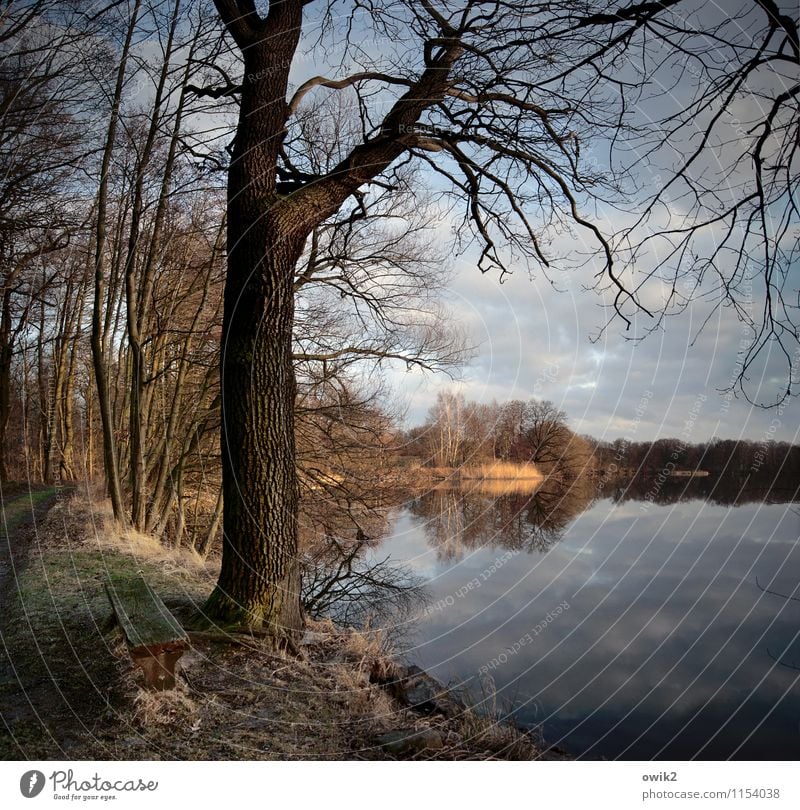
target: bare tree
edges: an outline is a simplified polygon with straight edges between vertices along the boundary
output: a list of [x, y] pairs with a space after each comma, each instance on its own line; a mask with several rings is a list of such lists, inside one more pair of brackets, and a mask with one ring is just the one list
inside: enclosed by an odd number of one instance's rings
[[[693, 126], [696, 156], [669, 168], [675, 180], [658, 189], [639, 224], [644, 225], [681, 182], [697, 202], [683, 228], [657, 223], [656, 232], [675, 240], [674, 263], [650, 262], [650, 277], [672, 267], [673, 280], [688, 272], [696, 279], [715, 266], [724, 282], [722, 298], [735, 300], [744, 272], [765, 282], [764, 328], [754, 334], [753, 353], [773, 338], [783, 345], [797, 337], [788, 308], [776, 310], [778, 279], [797, 243], [786, 245], [797, 212], [792, 191], [796, 107], [797, 29], [795, 20], [760, 0], [744, 7], [753, 36], [735, 37], [742, 16], [705, 25], [709, 9], [686, 0], [616, 4], [484, 2], [353, 3], [349, 14], [309, 2], [272, 2], [263, 16], [251, 0], [215, 0], [221, 19], [241, 54], [243, 76], [237, 86], [205, 88], [204, 92], [240, 93], [241, 107], [228, 175], [228, 266], [223, 333], [222, 388], [225, 547], [219, 584], [204, 610], [212, 620], [266, 626], [289, 644], [300, 623], [297, 565], [297, 481], [295, 476], [293, 334], [295, 270], [310, 234], [351, 200], [391, 185], [397, 168], [412, 161], [435, 172], [442, 202], [463, 208], [460, 241], [478, 243], [478, 267], [510, 271], [518, 262], [550, 272], [555, 258], [546, 251], [548, 226], [575, 227], [596, 242], [600, 277], [613, 287], [615, 312], [630, 324], [642, 282], [625, 271], [619, 260], [641, 260], [649, 238], [626, 228], [628, 239], [607, 237], [583, 209], [583, 204], [618, 186], [611, 166], [593, 166], [584, 159], [592, 140], [616, 153], [627, 135], [656, 138], [653, 148], [660, 155]], [[733, 185], [733, 201], [716, 217], [718, 182], [708, 183], [704, 172], [693, 174], [722, 113], [749, 91], [748, 82], [761, 70], [772, 71], [764, 91], [770, 102], [751, 120], [748, 160], [737, 165], [749, 179]], [[311, 154], [296, 151], [292, 135], [310, 98], [332, 92], [354, 93], [361, 123], [357, 132], [338, 133], [331, 153], [340, 159], [330, 170], [317, 167]], [[652, 70], [683, 71], [692, 63], [694, 92], [651, 127], [628, 130], [637, 103], [642, 104]], [[703, 265], [694, 264], [682, 234], [697, 235], [718, 224], [743, 221], [748, 227], [731, 233]], [[302, 42], [322, 61], [339, 66], [338, 75], [311, 77], [290, 92], [291, 63]], [[726, 273], [721, 260], [736, 238], [742, 260]], [[777, 234], [765, 224], [771, 204], [786, 212]], [[304, 7], [318, 19], [303, 42]], [[372, 35], [390, 47], [360, 47]]]
[[[191, 143], [212, 111], [213, 103], [198, 99], [188, 88], [221, 38], [219, 28], [206, 5], [195, 0], [167, 0], [157, 3], [112, 4], [96, 14], [118, 60], [107, 88], [102, 78], [94, 90], [108, 98], [105, 109], [101, 108], [102, 134], [90, 184], [94, 194], [92, 253], [93, 285], [91, 344], [107, 486], [116, 518], [144, 531], [168, 532], [179, 542], [187, 526], [185, 481], [195, 475], [198, 454], [212, 450], [208, 432], [218, 427], [217, 383], [210, 371], [218, 350], [208, 338], [218, 327], [216, 294], [222, 247], [222, 217], [219, 186], [210, 181], [206, 167], [194, 160]], [[202, 498], [195, 498], [195, 516]]]
[[[86, 32], [75, 33], [69, 27], [74, 15], [68, 9], [56, 14], [53, 3], [39, 1], [0, 12], [0, 235], [0, 480], [8, 478], [6, 436], [10, 413], [12, 363], [18, 340], [28, 327], [35, 309], [44, 314], [44, 300], [57, 272], [47, 257], [65, 248], [80, 228], [85, 214], [74, 200], [74, 176], [85, 164], [86, 150], [81, 142], [79, 117], [85, 109], [85, 71], [95, 60], [91, 49], [85, 52]], [[43, 16], [52, 11], [54, 19]]]
[[571, 431], [567, 424], [567, 416], [550, 401], [532, 399], [525, 405], [522, 433], [517, 451], [520, 457], [532, 461], [544, 471], [552, 473], [561, 477], [572, 478], [587, 470], [591, 457], [591, 448], [585, 440]]
[[449, 391], [442, 391], [437, 394], [437, 399], [428, 416], [428, 429], [431, 434], [430, 440], [433, 452], [433, 461], [436, 466], [447, 468], [455, 468], [463, 462], [463, 448], [466, 437], [467, 405], [463, 394]]
[[99, 413], [101, 418], [104, 468], [107, 486], [115, 518], [122, 523], [127, 522], [123, 499], [114, 426], [107, 359], [109, 348], [107, 343], [108, 321], [104, 316], [104, 308], [108, 278], [108, 259], [107, 248], [109, 183], [111, 178], [111, 167], [124, 93], [126, 74], [132, 43], [141, 9], [141, 0], [136, 0], [124, 29], [124, 39], [120, 52], [110, 104], [97, 186], [94, 241], [94, 290], [91, 327], [91, 345], [95, 380], [97, 387]]
[[435, 238], [437, 207], [431, 203], [417, 178], [405, 172], [397, 176], [395, 188], [358, 198], [312, 232], [297, 268], [294, 359], [299, 375], [311, 363], [328, 375], [355, 365], [393, 361], [429, 371], [448, 371], [461, 365], [468, 353], [465, 334], [455, 325], [448, 323], [440, 298], [449, 278], [449, 260]]

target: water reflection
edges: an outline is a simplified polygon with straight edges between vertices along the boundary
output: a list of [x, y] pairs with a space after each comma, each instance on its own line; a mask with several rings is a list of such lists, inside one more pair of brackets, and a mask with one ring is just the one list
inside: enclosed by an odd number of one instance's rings
[[728, 506], [740, 506], [753, 503], [784, 504], [800, 500], [800, 485], [783, 482], [781, 486], [755, 485], [748, 479], [709, 477], [660, 481], [643, 476], [632, 480], [603, 485], [590, 479], [580, 479], [565, 486], [554, 486], [545, 481], [507, 480], [485, 480], [465, 481], [461, 486], [441, 485], [410, 501], [408, 508], [411, 514], [423, 519], [425, 536], [440, 560], [458, 561], [465, 552], [486, 546], [531, 552], [546, 552], [562, 538], [564, 533], [577, 517], [599, 500], [607, 498], [617, 505], [632, 501], [641, 502], [643, 512], [651, 505], [664, 506], [695, 501]]
[[565, 530], [594, 500], [594, 488], [591, 482], [576, 482], [571, 487], [526, 486], [520, 481], [492, 481], [461, 488], [437, 487], [409, 503], [410, 513], [424, 519], [424, 534], [440, 560], [458, 561], [466, 551], [487, 546], [519, 551], [545, 552], [561, 539]]
[[780, 476], [765, 469], [762, 474], [743, 477], [737, 476], [712, 476], [683, 479], [671, 476], [662, 481], [651, 476], [638, 476], [628, 481], [616, 482], [598, 486], [598, 494], [621, 504], [629, 500], [665, 505], [700, 500], [719, 505], [736, 506], [752, 503], [783, 504], [800, 500], [800, 482]]
[[393, 535], [381, 547], [397, 561], [406, 561], [426, 578], [429, 601], [417, 624], [406, 656], [450, 683], [475, 683], [480, 672], [487, 676], [519, 722], [542, 727], [546, 740], [578, 756], [638, 759], [742, 758], [791, 759], [800, 758], [800, 672], [786, 665], [800, 660], [800, 603], [766, 593], [755, 581], [780, 594], [797, 594], [800, 552], [796, 487], [743, 487], [741, 479], [715, 480], [710, 478], [663, 482], [654, 490], [651, 478], [598, 490], [581, 483], [564, 490], [544, 484], [530, 493], [512, 492], [496, 496], [481, 490], [436, 489], [416, 499], [398, 516]]

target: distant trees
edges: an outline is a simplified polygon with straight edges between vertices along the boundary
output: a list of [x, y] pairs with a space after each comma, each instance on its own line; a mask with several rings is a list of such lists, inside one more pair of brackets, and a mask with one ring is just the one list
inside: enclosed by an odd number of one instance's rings
[[518, 456], [527, 456], [545, 472], [554, 472], [571, 477], [588, 470], [591, 457], [591, 451], [585, 440], [573, 433], [567, 426], [565, 413], [557, 409], [553, 403], [547, 400], [532, 400], [524, 406], [521, 440], [521, 446], [517, 451]]
[[436, 467], [457, 467], [466, 460], [468, 449], [467, 423], [470, 415], [467, 404], [462, 394], [443, 391], [437, 394], [437, 400], [430, 412], [425, 429], [428, 434], [428, 441], [430, 448], [430, 460]]
[[679, 438], [664, 438], [653, 441], [629, 442], [620, 439], [610, 443], [591, 440], [593, 454], [600, 475], [613, 477], [650, 476], [674, 470], [701, 470], [710, 472], [715, 478], [727, 476], [742, 479], [749, 478], [752, 486], [769, 485], [773, 478], [791, 478], [800, 476], [800, 446], [768, 439], [761, 441], [712, 438], [709, 442], [690, 444]]
[[438, 393], [436, 403], [431, 409], [425, 424], [410, 431], [407, 438], [406, 453], [422, 459], [428, 466], [454, 468], [494, 461], [506, 461], [516, 463], [533, 463], [544, 473], [565, 478], [573, 478], [590, 469], [592, 450], [588, 442], [574, 433], [568, 426], [566, 414], [549, 401], [532, 398], [527, 401], [514, 400], [507, 403], [480, 404], [466, 401], [463, 394], [447, 391]]
[[769, 487], [772, 482], [800, 479], [800, 446], [766, 438], [762, 441], [712, 438], [709, 442], [691, 444], [680, 438], [660, 438], [653, 441], [634, 442], [622, 439], [606, 442], [575, 434], [568, 426], [567, 416], [550, 401], [535, 399], [486, 404], [470, 402], [460, 393], [441, 391], [424, 424], [408, 430], [404, 438], [403, 453], [429, 467], [454, 468], [479, 465], [496, 460], [517, 463], [534, 463], [542, 473], [567, 481], [588, 473], [604, 482], [671, 474], [674, 470], [705, 470], [716, 476], [748, 479], [750, 486]]

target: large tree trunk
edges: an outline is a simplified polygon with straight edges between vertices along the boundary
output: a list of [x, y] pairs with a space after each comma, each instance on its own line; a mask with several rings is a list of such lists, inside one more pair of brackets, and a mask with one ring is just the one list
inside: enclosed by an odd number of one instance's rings
[[219, 580], [203, 611], [207, 619], [227, 625], [241, 625], [266, 629], [277, 645], [291, 645], [302, 625], [297, 548], [298, 487], [295, 463], [294, 409], [296, 388], [292, 356], [295, 267], [313, 223], [291, 217], [291, 202], [280, 198], [276, 190], [276, 161], [285, 132], [287, 72], [299, 38], [302, 11], [300, 3], [282, 3], [270, 7], [270, 19], [284, 32], [280, 37], [254, 36], [243, 50], [245, 65], [239, 122], [229, 170], [227, 232], [228, 268], [225, 285], [221, 367], [222, 417], [221, 443], [224, 503], [222, 565]]
[[296, 479], [294, 422], [295, 382], [292, 358], [293, 296], [293, 273], [303, 243], [281, 244], [279, 235], [272, 235], [264, 219], [240, 237], [242, 219], [231, 210], [229, 230], [230, 257], [225, 292], [222, 369], [222, 432], [221, 439], [224, 503], [222, 567], [217, 587], [203, 610], [213, 621], [267, 628], [278, 643], [291, 640], [302, 624], [299, 600], [299, 571], [297, 557], [298, 484]]

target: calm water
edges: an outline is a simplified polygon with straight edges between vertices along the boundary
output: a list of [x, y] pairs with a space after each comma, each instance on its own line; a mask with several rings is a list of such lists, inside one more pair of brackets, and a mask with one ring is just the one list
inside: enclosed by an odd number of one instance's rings
[[[545, 741], [580, 757], [644, 759], [800, 759], [800, 668], [800, 628], [800, 603], [767, 593], [758, 586], [800, 598], [800, 504], [740, 501], [739, 505], [717, 504], [705, 498], [710, 482], [684, 483], [658, 495], [661, 505], [641, 500], [594, 499], [587, 495], [433, 491], [404, 507], [378, 552], [410, 566], [427, 581], [428, 602], [408, 628], [406, 657], [449, 684], [467, 684], [472, 694], [496, 692], [497, 706], [509, 708], [519, 723], [541, 727]], [[721, 500], [738, 500], [735, 492]]]

